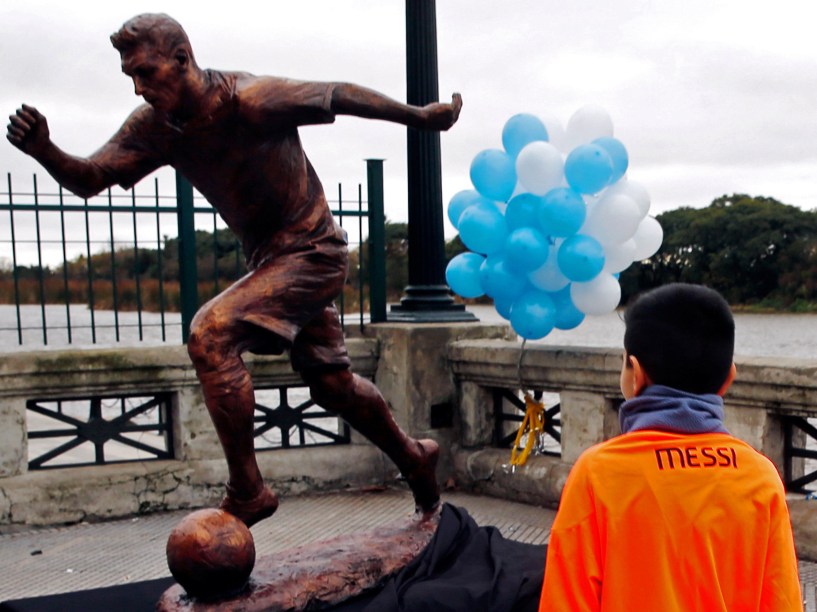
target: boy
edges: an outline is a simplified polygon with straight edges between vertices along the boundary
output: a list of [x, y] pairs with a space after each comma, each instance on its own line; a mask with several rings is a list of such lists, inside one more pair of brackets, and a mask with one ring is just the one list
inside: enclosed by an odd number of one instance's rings
[[734, 380], [734, 323], [728, 304], [716, 291], [700, 286], [673, 283], [642, 295], [625, 313], [624, 356], [620, 384], [625, 400], [619, 413], [622, 435], [588, 449], [578, 459], [565, 486], [549, 543], [540, 611], [647, 611], [677, 612], [803, 611], [797, 563], [783, 484], [773, 464], [745, 443], [729, 435], [723, 424], [723, 396]]

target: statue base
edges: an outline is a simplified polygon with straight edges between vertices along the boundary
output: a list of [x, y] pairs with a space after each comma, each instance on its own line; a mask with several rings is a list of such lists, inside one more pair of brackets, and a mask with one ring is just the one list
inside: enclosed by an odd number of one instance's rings
[[188, 596], [182, 587], [178, 584], [166, 590], [155, 607], [160, 612], [193, 612], [205, 609], [209, 612], [225, 612], [239, 609], [245, 612], [261, 611], [274, 612], [320, 609], [337, 604], [376, 588], [407, 565], [421, 553], [435, 534], [440, 518], [440, 510], [432, 514], [419, 515], [363, 533], [340, 536], [312, 544], [294, 548], [258, 559], [246, 587], [239, 593], [221, 598], [205, 600]]

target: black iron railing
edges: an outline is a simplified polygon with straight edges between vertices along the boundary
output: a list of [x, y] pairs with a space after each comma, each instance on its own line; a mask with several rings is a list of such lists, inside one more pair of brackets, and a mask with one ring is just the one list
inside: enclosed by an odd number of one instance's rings
[[[185, 341], [189, 322], [200, 305], [246, 272], [240, 247], [213, 208], [178, 174], [172, 192], [164, 191], [157, 176], [141, 182], [128, 192], [113, 188], [95, 197], [84, 200], [57, 187], [43, 191], [35, 175], [29, 186], [19, 188], [8, 174], [5, 191], [0, 191], [0, 212], [8, 221], [0, 224], [0, 341], [7, 345], [82, 345]], [[369, 200], [364, 199], [362, 185], [349, 197], [338, 184], [336, 199], [330, 194], [331, 210], [350, 236], [350, 251], [360, 250], [369, 235], [371, 270], [355, 270], [356, 286], [348, 286], [338, 301], [344, 325], [385, 320], [385, 276], [383, 235], [382, 160], [367, 161]], [[352, 257], [358, 266], [367, 258]]]

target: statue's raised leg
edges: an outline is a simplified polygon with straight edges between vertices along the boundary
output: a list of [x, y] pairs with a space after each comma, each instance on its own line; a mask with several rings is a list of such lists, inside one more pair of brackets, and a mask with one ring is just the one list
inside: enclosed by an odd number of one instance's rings
[[325, 367], [306, 370], [301, 373], [309, 386], [312, 397], [321, 406], [338, 414], [354, 428], [383, 451], [396, 465], [412, 490], [418, 512], [433, 512], [439, 504], [440, 496], [435, 473], [439, 452], [438, 444], [432, 439], [417, 440], [409, 436], [397, 425], [385, 400], [373, 383], [353, 373], [347, 368], [337, 368]]

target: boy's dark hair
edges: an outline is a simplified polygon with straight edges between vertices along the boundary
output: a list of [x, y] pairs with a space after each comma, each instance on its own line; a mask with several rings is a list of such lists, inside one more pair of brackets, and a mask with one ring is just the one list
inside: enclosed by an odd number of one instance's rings
[[717, 393], [727, 378], [733, 361], [734, 345], [734, 320], [728, 304], [718, 292], [705, 286], [677, 283], [660, 287], [642, 294], [627, 309], [624, 316], [625, 326], [624, 347], [627, 355], [635, 355], [652, 382], [696, 394]]

